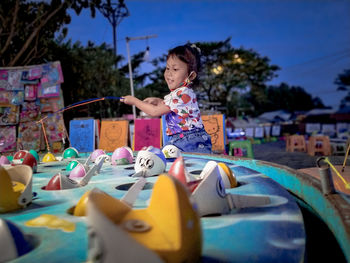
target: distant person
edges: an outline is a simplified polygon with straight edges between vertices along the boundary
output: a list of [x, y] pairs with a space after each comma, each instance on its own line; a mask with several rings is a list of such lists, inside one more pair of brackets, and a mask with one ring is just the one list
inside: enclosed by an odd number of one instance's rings
[[170, 91], [170, 93], [164, 97], [164, 99], [152, 97], [147, 98], [142, 101], [130, 95], [122, 97], [121, 101], [129, 105], [134, 105], [139, 109], [152, 117], [165, 116], [167, 126], [166, 133], [170, 138], [166, 145], [173, 145], [185, 152], [212, 153], [212, 148], [211, 139], [204, 128], [199, 109], [196, 96], [193, 90], [193, 83], [198, 81], [198, 74], [200, 66], [200, 49], [193, 44], [187, 44], [185, 45], [176, 47], [170, 50], [167, 56], [167, 62], [164, 77]]

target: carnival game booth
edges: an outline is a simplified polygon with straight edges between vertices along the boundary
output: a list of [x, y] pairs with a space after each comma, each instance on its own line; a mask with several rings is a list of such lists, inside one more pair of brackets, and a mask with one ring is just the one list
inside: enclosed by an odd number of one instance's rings
[[[0, 240], [5, 240], [0, 261], [27, 262], [81, 262], [90, 261], [113, 262], [118, 259], [124, 262], [138, 261], [157, 262], [214, 262], [298, 262], [330, 259], [339, 262], [350, 261], [350, 247], [349, 218], [350, 209], [348, 196], [338, 192], [324, 194], [320, 181], [305, 174], [283, 166], [257, 160], [223, 155], [211, 155], [178, 153], [166, 157], [160, 149], [151, 146], [136, 152], [124, 146], [115, 150], [112, 155], [103, 152], [79, 153], [69, 149], [70, 155], [47, 157], [39, 160], [36, 172], [26, 169], [22, 171], [24, 177], [32, 180], [20, 180], [18, 173], [13, 177], [13, 168], [23, 166], [4, 165], [0, 174], [1, 185], [0, 198], [1, 213]], [[74, 160], [78, 164], [71, 170], [70, 164]], [[25, 191], [25, 203], [21, 197]], [[20, 201], [24, 205], [13, 205]], [[4, 195], [7, 191], [15, 194]]]

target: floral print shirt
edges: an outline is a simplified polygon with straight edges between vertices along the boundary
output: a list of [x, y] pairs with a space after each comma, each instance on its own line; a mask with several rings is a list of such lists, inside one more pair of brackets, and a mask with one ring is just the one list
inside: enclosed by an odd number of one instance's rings
[[186, 86], [181, 86], [174, 90], [169, 94], [164, 97], [164, 103], [170, 108], [171, 112], [166, 115], [165, 117], [167, 125], [166, 134], [168, 135], [172, 135], [180, 133], [184, 131], [188, 131], [197, 128], [204, 128], [203, 123], [200, 114], [200, 112], [195, 94], [191, 88]]

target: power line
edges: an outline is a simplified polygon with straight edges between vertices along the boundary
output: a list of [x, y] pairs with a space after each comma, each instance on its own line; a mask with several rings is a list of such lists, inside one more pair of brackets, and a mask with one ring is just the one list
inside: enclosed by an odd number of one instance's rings
[[341, 51], [340, 51], [327, 55], [319, 57], [309, 60], [299, 63], [284, 67], [283, 69], [287, 69], [290, 70], [290, 68], [298, 67], [312, 63], [319, 61], [321, 61], [330, 58], [334, 58], [334, 56], [349, 56], [350, 58], [350, 49], [346, 49]]

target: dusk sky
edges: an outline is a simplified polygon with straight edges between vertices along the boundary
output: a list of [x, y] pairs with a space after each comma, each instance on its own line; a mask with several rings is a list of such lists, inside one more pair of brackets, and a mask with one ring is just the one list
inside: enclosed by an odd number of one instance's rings
[[[152, 35], [158, 36], [147, 40], [140, 40], [130, 41], [130, 50], [132, 55], [146, 49], [146, 45], [150, 45], [150, 59], [166, 54], [169, 49], [187, 42], [201, 42], [222, 41], [231, 36], [232, 47], [242, 47], [246, 49], [253, 49], [261, 55], [269, 57], [272, 63], [282, 68], [278, 73], [280, 77], [273, 79], [272, 84], [278, 84], [285, 81], [288, 85], [300, 86], [313, 96], [319, 96], [325, 105], [338, 109], [340, 100], [345, 96], [345, 92], [337, 91], [337, 86], [333, 83], [338, 74], [350, 68], [350, 0], [258, 0], [206, 1], [195, 0], [189, 1], [178, 1], [172, 0], [166, 1], [156, 0], [142, 1], [126, 0], [125, 3], [131, 15], [125, 18], [117, 28], [117, 52], [125, 58], [123, 63], [127, 63], [126, 43], [125, 38]], [[69, 32], [68, 37], [85, 45], [89, 40], [99, 45], [104, 42], [113, 46], [113, 40], [112, 27], [104, 16], [99, 12], [93, 20], [87, 11], [78, 16], [72, 14], [72, 22], [69, 26]], [[144, 69], [150, 68], [149, 62], [145, 62]]]

